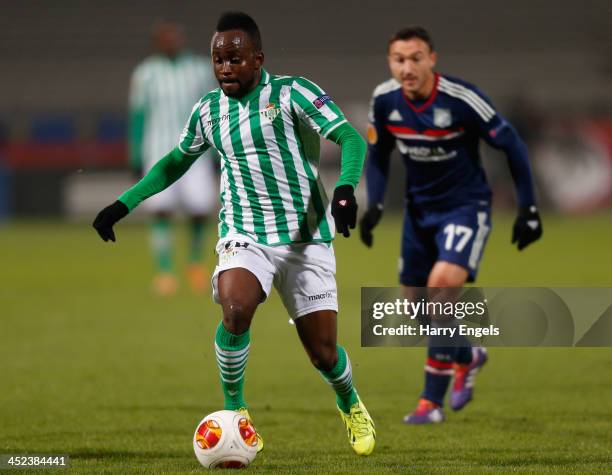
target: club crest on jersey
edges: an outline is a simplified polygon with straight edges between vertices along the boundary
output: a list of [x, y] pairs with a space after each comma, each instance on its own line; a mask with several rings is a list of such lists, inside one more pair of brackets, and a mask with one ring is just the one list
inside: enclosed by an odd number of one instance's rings
[[281, 109], [277, 108], [276, 104], [272, 103], [268, 103], [265, 109], [262, 109], [259, 111], [261, 116], [266, 119], [267, 119], [271, 122], [276, 118], [281, 111]]
[[367, 141], [371, 144], [373, 145], [377, 143], [378, 138], [376, 129], [373, 124], [369, 124], [367, 128]]
[[313, 103], [317, 109], [320, 109], [326, 103], [330, 101], [331, 101], [331, 97], [328, 95], [321, 95], [321, 96], [314, 100]]
[[438, 127], [447, 127], [452, 124], [452, 120], [451, 111], [448, 109], [434, 108], [434, 113], [433, 120], [434, 124]]

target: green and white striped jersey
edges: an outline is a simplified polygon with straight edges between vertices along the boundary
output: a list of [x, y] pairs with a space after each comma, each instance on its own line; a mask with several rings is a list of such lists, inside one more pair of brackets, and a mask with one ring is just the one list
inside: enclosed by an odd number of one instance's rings
[[129, 104], [131, 112], [139, 112], [143, 114], [144, 124], [140, 153], [146, 170], [176, 146], [176, 138], [181, 132], [186, 117], [190, 112], [194, 102], [204, 94], [218, 86], [213, 74], [210, 59], [188, 53], [184, 53], [173, 59], [160, 55], [153, 55], [147, 58], [135, 69], [131, 80]]
[[195, 106], [180, 138], [179, 148], [186, 155], [200, 155], [211, 146], [221, 155], [221, 203], [219, 233], [221, 237], [231, 234], [245, 234], [263, 244], [272, 245], [302, 242], [328, 242], [332, 240], [335, 230], [327, 197], [319, 177], [319, 136], [326, 137], [346, 120], [342, 112], [316, 84], [302, 77], [284, 76], [272, 76], [264, 70], [258, 87], [240, 99], [227, 97], [219, 87], [204, 96]]

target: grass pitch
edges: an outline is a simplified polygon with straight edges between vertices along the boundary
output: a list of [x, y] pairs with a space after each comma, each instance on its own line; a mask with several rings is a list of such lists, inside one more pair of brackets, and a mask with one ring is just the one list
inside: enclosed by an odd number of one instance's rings
[[[211, 339], [221, 314], [209, 296], [193, 297], [185, 287], [174, 299], [157, 299], [149, 290], [152, 269], [146, 239], [146, 227], [126, 221], [117, 227], [118, 244], [104, 244], [87, 225], [21, 221], [0, 227], [0, 453], [69, 454], [72, 473], [202, 473], [192, 452], [191, 438], [197, 422], [206, 414], [223, 407]], [[246, 375], [246, 393], [256, 425], [266, 439], [266, 449], [248, 470], [257, 473], [540, 473], [609, 472], [612, 466], [612, 349], [490, 349], [491, 361], [478, 378], [475, 401], [458, 414], [447, 412], [448, 422], [434, 427], [409, 427], [400, 423], [403, 415], [413, 408], [421, 388], [424, 349], [359, 348], [359, 292], [362, 285], [394, 285], [399, 241], [400, 217], [386, 216], [375, 235], [375, 249], [365, 250], [356, 237], [336, 242], [340, 304], [339, 339], [352, 357], [355, 384], [377, 423], [378, 443], [374, 456], [359, 459], [350, 450], [331, 390], [311, 366], [276, 294], [259, 309], [252, 330], [252, 347]], [[612, 221], [610, 215], [579, 218], [544, 217], [545, 238], [521, 254], [509, 245], [511, 218], [497, 215], [479, 277], [480, 286], [612, 286]], [[214, 238], [210, 236], [207, 259], [212, 267]]]

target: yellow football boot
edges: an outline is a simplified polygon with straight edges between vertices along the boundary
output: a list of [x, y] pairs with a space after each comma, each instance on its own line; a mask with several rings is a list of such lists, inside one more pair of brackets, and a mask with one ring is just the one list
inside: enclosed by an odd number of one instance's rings
[[376, 435], [374, 423], [365, 406], [358, 396], [358, 402], [354, 403], [350, 408], [350, 413], [348, 414], [338, 408], [342, 419], [346, 425], [349, 441], [353, 449], [357, 455], [367, 456], [373, 452], [375, 445], [375, 441]]

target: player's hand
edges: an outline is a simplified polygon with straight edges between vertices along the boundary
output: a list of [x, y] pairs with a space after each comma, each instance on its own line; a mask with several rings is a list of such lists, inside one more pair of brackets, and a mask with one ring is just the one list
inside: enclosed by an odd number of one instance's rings
[[109, 206], [108, 206], [98, 213], [92, 225], [96, 230], [102, 239], [106, 242], [109, 240], [115, 242], [115, 235], [113, 229], [114, 224], [128, 214], [129, 210], [125, 204], [118, 200]]
[[335, 189], [332, 201], [331, 209], [331, 213], [334, 219], [337, 232], [342, 234], [345, 238], [350, 236], [349, 228], [354, 229], [356, 225], [357, 211], [357, 203], [354, 194], [354, 188], [350, 185], [341, 185]]
[[539, 239], [543, 233], [541, 219], [535, 205], [528, 208], [521, 208], [514, 224], [512, 238], [512, 244], [516, 243], [519, 251], [523, 249], [531, 243]]
[[383, 213], [383, 209], [382, 205], [378, 204], [370, 207], [363, 216], [360, 222], [360, 236], [361, 240], [367, 247], [371, 247], [373, 243], [373, 236], [372, 231], [381, 219]]

